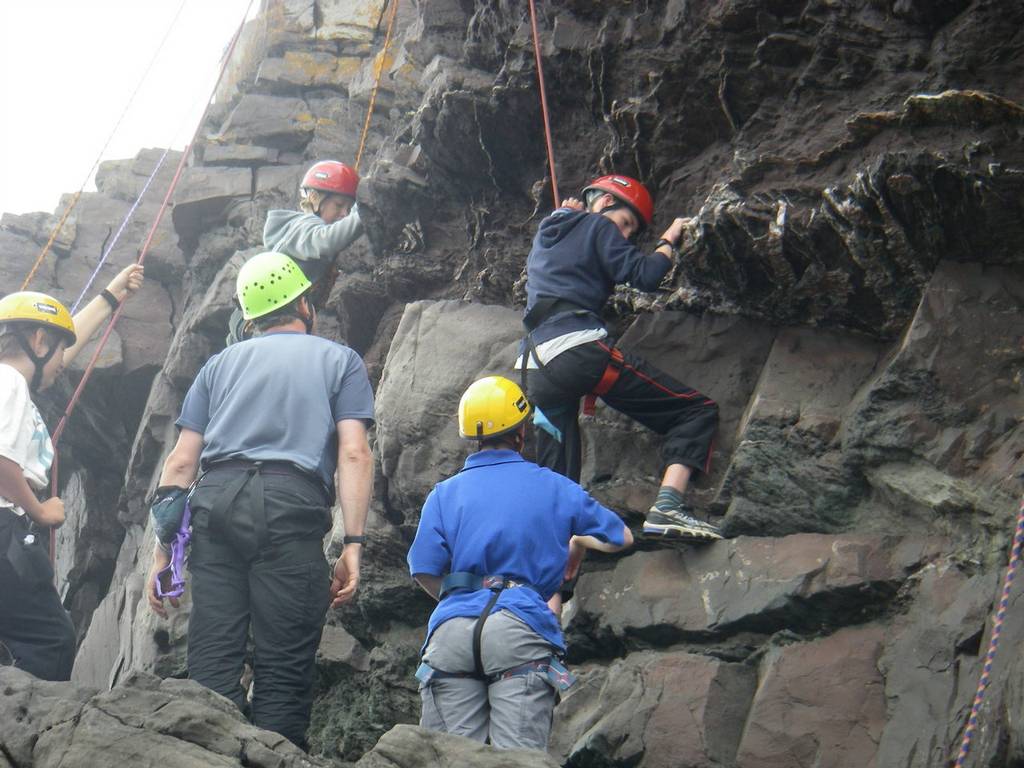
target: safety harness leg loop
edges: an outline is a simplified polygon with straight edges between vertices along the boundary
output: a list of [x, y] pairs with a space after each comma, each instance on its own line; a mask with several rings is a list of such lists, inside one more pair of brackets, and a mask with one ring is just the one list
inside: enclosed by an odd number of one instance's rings
[[588, 416], [593, 416], [596, 409], [596, 399], [605, 395], [612, 389], [620, 377], [624, 362], [623, 353], [617, 348], [611, 348], [608, 362], [599, 381], [592, 391], [584, 397], [583, 413]]

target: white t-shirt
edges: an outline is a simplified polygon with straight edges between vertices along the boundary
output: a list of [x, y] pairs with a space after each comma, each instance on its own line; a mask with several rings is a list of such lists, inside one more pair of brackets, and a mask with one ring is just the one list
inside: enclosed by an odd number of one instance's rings
[[[0, 363], [0, 455], [18, 464], [22, 469], [24, 477], [33, 489], [41, 489], [47, 486], [47, 475], [53, 460], [53, 448], [48, 430], [38, 410], [32, 401], [28, 384], [23, 375], [10, 365]], [[0, 495], [0, 507], [12, 508], [17, 515], [25, 515], [24, 511], [9, 500]]]

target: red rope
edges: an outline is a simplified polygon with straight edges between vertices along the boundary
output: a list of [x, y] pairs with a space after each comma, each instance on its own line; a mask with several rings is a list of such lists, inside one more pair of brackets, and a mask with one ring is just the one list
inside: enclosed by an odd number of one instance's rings
[[548, 108], [546, 96], [546, 91], [540, 47], [535, 4], [535, 0], [529, 1], [533, 40], [539, 86], [542, 114], [552, 187], [555, 208], [559, 207], [560, 203], [555, 166]]
[[[210, 104], [225, 74], [235, 48], [243, 30], [245, 21], [254, 0], [249, 0], [239, 26], [234, 35], [224, 56], [221, 68], [204, 111], [188, 144], [184, 150], [174, 175], [140, 252], [136, 263], [142, 265], [156, 232], [207, 116]], [[98, 360], [124, 308], [123, 300], [114, 312], [83, 374], [82, 378], [73, 393], [51, 438], [54, 449], [54, 457], [51, 469], [51, 495], [56, 497], [58, 485], [58, 467], [57, 446], [71, 416], [94, 370]], [[55, 563], [56, 530], [51, 527], [49, 545], [51, 566]]]
[[955, 768], [963, 768], [970, 749], [972, 738], [977, 727], [980, 709], [982, 705], [985, 693], [990, 681], [990, 677], [997, 650], [1008, 605], [1011, 588], [1021, 557], [1022, 546], [1024, 546], [1024, 498], [1022, 500], [1017, 519], [1010, 559], [1005, 575], [1000, 600], [994, 616], [991, 638], [976, 692], [963, 736], [958, 757], [955, 762]]

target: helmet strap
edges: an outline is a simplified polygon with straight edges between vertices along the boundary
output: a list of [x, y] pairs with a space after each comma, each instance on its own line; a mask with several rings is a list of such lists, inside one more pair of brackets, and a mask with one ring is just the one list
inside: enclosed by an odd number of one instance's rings
[[34, 392], [38, 390], [41, 385], [45, 365], [52, 359], [59, 346], [59, 343], [52, 343], [44, 355], [37, 355], [31, 346], [28, 340], [21, 329], [15, 329], [14, 333], [15, 337], [25, 353], [29, 358], [33, 364], [34, 368], [33, 376], [30, 384], [30, 390]]

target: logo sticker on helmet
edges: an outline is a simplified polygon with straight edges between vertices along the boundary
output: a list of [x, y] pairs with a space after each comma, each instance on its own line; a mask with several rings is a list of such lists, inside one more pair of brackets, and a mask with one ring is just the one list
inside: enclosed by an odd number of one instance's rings
[[38, 302], [33, 305], [35, 309], [41, 312], [52, 315], [56, 316], [59, 312], [57, 308], [52, 305]]
[[314, 173], [314, 176], [319, 179], [328, 179], [330, 175], [326, 172], [322, 171], [318, 171]]

